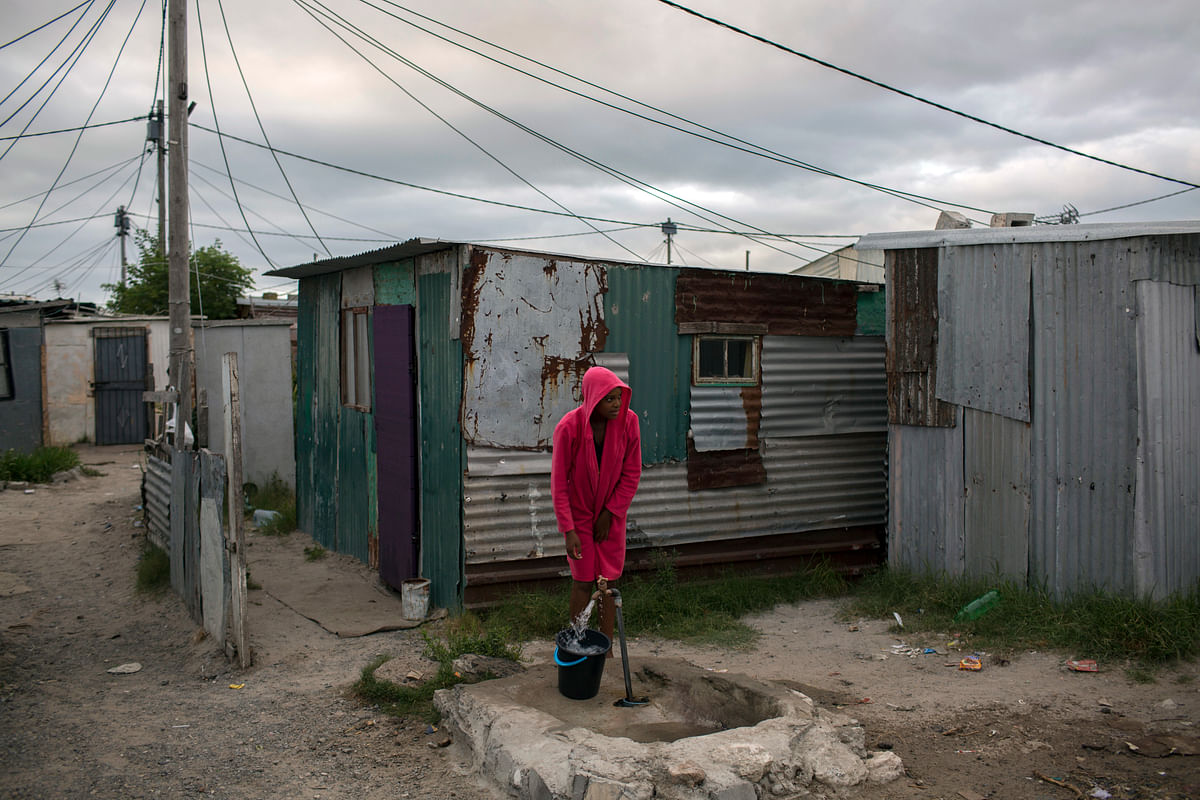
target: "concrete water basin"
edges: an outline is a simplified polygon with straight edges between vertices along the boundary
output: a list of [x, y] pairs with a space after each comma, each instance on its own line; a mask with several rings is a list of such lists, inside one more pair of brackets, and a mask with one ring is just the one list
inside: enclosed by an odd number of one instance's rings
[[741, 800], [793, 796], [822, 798], [859, 784], [894, 780], [904, 769], [894, 753], [867, 753], [864, 730], [850, 717], [817, 709], [807, 695], [741, 675], [704, 670], [679, 659], [643, 658], [633, 663], [632, 696], [650, 698], [647, 705], [617, 708], [613, 703], [626, 695], [620, 659], [608, 661], [597, 697], [587, 700], [570, 700], [557, 692], [557, 667], [552, 663], [535, 665], [519, 675], [441, 691], [434, 700], [455, 740], [478, 771], [510, 797], [603, 800], [658, 798]]

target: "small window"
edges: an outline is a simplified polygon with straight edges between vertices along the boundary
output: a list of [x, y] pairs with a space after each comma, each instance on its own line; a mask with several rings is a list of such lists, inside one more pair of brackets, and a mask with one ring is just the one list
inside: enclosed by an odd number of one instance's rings
[[693, 358], [694, 370], [694, 384], [742, 385], [758, 385], [758, 336], [734, 336], [700, 335], [695, 337]]
[[364, 308], [343, 309], [341, 324], [342, 396], [344, 405], [366, 411], [371, 409], [371, 383], [369, 349], [370, 309]]
[[12, 382], [12, 374], [10, 362], [8, 329], [0, 329], [0, 400], [8, 400], [13, 398], [14, 394]]

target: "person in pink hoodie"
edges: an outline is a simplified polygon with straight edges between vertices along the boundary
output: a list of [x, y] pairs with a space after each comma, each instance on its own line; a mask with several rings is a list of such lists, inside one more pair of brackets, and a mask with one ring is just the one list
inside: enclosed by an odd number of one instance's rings
[[[555, 427], [552, 452], [551, 491], [558, 527], [564, 536], [572, 580], [569, 608], [572, 621], [586, 608], [592, 593], [592, 584], [603, 577], [610, 585], [623, 573], [626, 545], [626, 517], [640, 480], [642, 463], [639, 418], [630, 408], [631, 390], [613, 371], [602, 367], [590, 367], [582, 379], [583, 405], [566, 413]], [[612, 641], [615, 612], [613, 596], [605, 594], [600, 617], [601, 631]]]

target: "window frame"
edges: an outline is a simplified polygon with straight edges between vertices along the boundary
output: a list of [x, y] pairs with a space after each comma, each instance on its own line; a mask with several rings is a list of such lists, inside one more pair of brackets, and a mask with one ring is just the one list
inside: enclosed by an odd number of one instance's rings
[[340, 389], [342, 406], [369, 413], [372, 409], [373, 383], [370, 361], [371, 306], [359, 306], [341, 309], [339, 318], [340, 340]]
[[[692, 373], [693, 386], [759, 386], [761, 381], [761, 348], [762, 336], [756, 333], [735, 333], [715, 332], [693, 334]], [[719, 341], [723, 343], [724, 376], [701, 375], [700, 352], [702, 342]], [[729, 345], [731, 341], [746, 342], [748, 355], [750, 359], [749, 376], [729, 376]]]

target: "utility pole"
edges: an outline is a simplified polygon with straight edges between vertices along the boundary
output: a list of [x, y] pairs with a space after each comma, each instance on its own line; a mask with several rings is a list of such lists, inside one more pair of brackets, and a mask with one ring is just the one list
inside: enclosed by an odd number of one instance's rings
[[667, 266], [672, 263], [671, 249], [673, 236], [677, 233], [677, 225], [668, 218], [666, 222], [660, 225], [662, 231], [666, 236], [666, 244]]
[[158, 191], [158, 220], [157, 239], [159, 251], [165, 256], [167, 251], [166, 242], [166, 221], [167, 211], [166, 178], [167, 173], [165, 161], [167, 151], [165, 138], [163, 101], [159, 100], [155, 111], [151, 116], [148, 126], [147, 140], [153, 142], [156, 152]]
[[124, 205], [118, 207], [114, 222], [120, 242], [121, 270], [121, 276], [120, 283], [122, 287], [126, 284], [127, 272], [126, 239], [130, 230], [130, 221]]
[[169, 381], [178, 394], [175, 433], [175, 450], [185, 450], [186, 431], [191, 419], [191, 382], [192, 358], [190, 317], [188, 215], [187, 135], [188, 89], [186, 0], [168, 0], [169, 56], [167, 89], [168, 93], [169, 214], [168, 222], [169, 338]]

